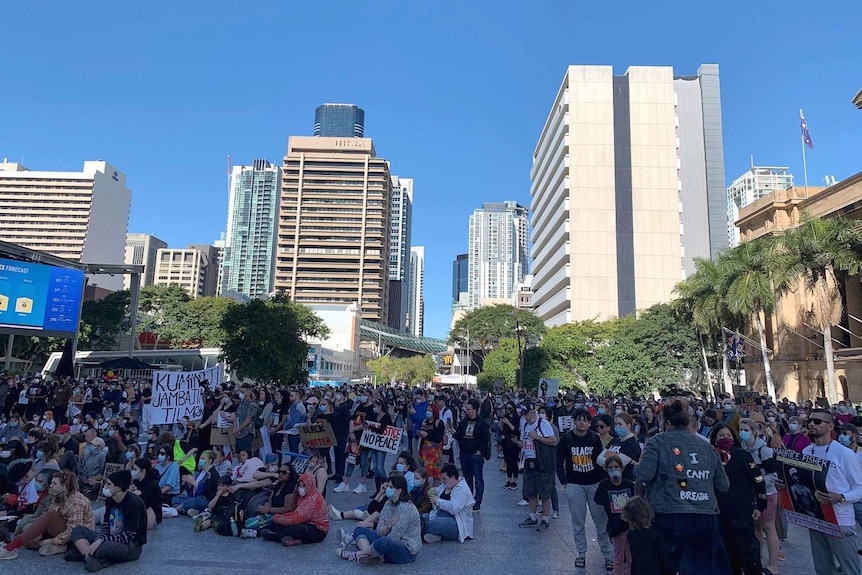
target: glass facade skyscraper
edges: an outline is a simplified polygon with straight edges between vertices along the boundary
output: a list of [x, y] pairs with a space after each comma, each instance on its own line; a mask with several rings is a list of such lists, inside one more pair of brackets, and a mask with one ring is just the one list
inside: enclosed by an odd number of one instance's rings
[[364, 131], [364, 112], [360, 107], [350, 104], [324, 104], [316, 108], [315, 115], [314, 136], [327, 137], [363, 137]]

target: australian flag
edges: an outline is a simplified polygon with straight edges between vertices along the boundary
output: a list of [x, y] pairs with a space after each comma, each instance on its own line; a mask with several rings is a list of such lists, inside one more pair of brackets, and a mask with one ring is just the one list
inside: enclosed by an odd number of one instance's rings
[[804, 143], [809, 149], [813, 149], [813, 142], [810, 136], [806, 120], [802, 109], [800, 109], [800, 118], [802, 135]]

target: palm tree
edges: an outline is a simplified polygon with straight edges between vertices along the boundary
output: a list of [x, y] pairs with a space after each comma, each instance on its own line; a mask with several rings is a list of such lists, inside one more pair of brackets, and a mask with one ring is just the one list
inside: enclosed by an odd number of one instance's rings
[[781, 294], [786, 293], [792, 284], [793, 277], [787, 273], [788, 267], [777, 262], [775, 241], [762, 238], [743, 243], [719, 254], [718, 267], [722, 278], [726, 304], [730, 312], [753, 320], [758, 333], [768, 394], [775, 400], [776, 394], [772, 376], [766, 342], [764, 325], [760, 314], [770, 315], [774, 312], [776, 303]]
[[832, 326], [839, 324], [843, 313], [843, 303], [839, 288], [848, 275], [859, 275], [862, 270], [862, 229], [859, 222], [846, 220], [842, 218], [826, 219], [803, 215], [801, 226], [785, 233], [780, 239], [779, 262], [785, 269], [782, 273], [798, 282], [805, 290], [811, 304], [810, 317], [823, 336], [827, 370], [827, 393], [830, 404], [838, 403], [832, 340]]

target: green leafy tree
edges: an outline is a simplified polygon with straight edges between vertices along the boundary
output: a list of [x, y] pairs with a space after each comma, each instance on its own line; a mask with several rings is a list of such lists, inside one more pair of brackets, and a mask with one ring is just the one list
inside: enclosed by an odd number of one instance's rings
[[596, 350], [594, 360], [584, 365], [582, 369], [587, 384], [591, 392], [598, 393], [602, 395], [643, 395], [656, 388], [655, 371], [650, 358], [629, 337], [621, 337], [609, 345], [601, 347]]
[[223, 343], [227, 335], [220, 324], [230, 308], [237, 303], [230, 298], [213, 296], [197, 298], [182, 304], [179, 310], [180, 321], [176, 335], [178, 341], [185, 348], [217, 347]]
[[468, 347], [468, 338], [470, 349], [479, 350], [485, 355], [497, 347], [500, 340], [504, 338], [510, 338], [516, 333], [516, 327], [520, 327], [522, 341], [538, 340], [545, 334], [546, 329], [543, 323], [536, 315], [529, 311], [505, 304], [481, 307], [471, 311], [457, 321], [450, 332], [449, 343], [464, 348]]
[[307, 376], [304, 366], [308, 351], [307, 337], [326, 338], [330, 332], [321, 319], [312, 312], [307, 313], [296, 303], [281, 294], [265, 301], [257, 300], [228, 307], [221, 322], [221, 328], [225, 334], [221, 357], [241, 377], [284, 383], [306, 380]]
[[138, 333], [151, 332], [156, 335], [156, 345], [160, 341], [175, 343], [182, 341], [184, 325], [183, 308], [192, 298], [183, 287], [175, 284], [167, 285], [160, 285], [145, 286], [140, 290], [138, 310]]
[[388, 355], [385, 355], [368, 361], [366, 365], [370, 369], [377, 379], [379, 383], [385, 383], [398, 381], [399, 375], [397, 361]]
[[425, 384], [431, 381], [436, 373], [437, 367], [431, 355], [426, 354], [409, 357], [398, 360], [404, 364], [404, 371], [403, 380], [410, 385], [413, 386]]
[[96, 350], [110, 350], [116, 345], [117, 337], [122, 333], [127, 333], [129, 329], [129, 317], [130, 295], [128, 289], [108, 294], [103, 300], [84, 302], [82, 306], [78, 345], [79, 349]]
[[492, 385], [498, 379], [502, 380], [506, 388], [513, 388], [517, 387], [517, 375], [519, 367], [519, 349], [517, 339], [509, 337], [500, 339], [495, 347], [484, 359], [482, 372]]
[[682, 382], [688, 371], [700, 369], [699, 353], [700, 349], [697, 334], [691, 323], [683, 321], [675, 314], [670, 304], [656, 304], [639, 313], [637, 319], [628, 326], [625, 333], [627, 338], [635, 345], [650, 359], [654, 373], [653, 377], [656, 383], [670, 384]]

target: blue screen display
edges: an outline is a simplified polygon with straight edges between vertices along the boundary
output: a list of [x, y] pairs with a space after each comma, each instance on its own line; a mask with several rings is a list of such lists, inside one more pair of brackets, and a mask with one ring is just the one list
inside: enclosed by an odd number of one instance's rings
[[76, 333], [78, 327], [84, 284], [84, 271], [0, 258], [0, 327], [7, 327], [38, 331]]

